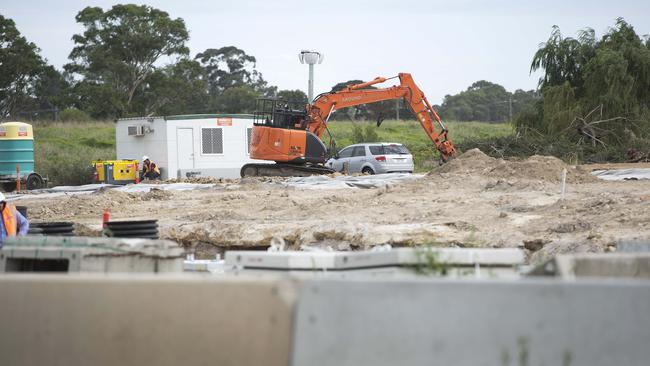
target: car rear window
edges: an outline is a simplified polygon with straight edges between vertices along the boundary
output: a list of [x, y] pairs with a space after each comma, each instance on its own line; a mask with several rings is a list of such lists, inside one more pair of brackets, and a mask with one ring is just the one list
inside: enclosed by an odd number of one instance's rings
[[382, 146], [384, 151], [384, 154], [388, 155], [403, 154], [408, 154], [410, 153], [406, 147], [402, 145], [398, 145], [394, 144], [396, 145], [386, 145]]

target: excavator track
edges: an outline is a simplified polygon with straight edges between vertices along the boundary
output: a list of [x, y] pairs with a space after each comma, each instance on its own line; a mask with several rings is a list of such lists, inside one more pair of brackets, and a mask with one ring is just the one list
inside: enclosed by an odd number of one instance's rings
[[240, 173], [241, 177], [267, 176], [284, 177], [302, 177], [316, 175], [330, 174], [335, 172], [334, 170], [318, 165], [303, 165], [281, 164], [247, 164], [242, 167]]

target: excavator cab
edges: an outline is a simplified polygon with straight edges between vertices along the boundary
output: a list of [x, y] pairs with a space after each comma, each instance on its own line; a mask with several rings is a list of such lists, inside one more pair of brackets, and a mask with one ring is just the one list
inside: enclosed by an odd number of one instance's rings
[[306, 119], [306, 112], [304, 103], [272, 98], [259, 98], [257, 101], [256, 110], [254, 114], [254, 124], [263, 126], [280, 128], [305, 130], [307, 128]]
[[[329, 158], [328, 150], [320, 138], [308, 129], [307, 112], [305, 106], [302, 102], [293, 102], [280, 99], [262, 98], [257, 100], [257, 107], [254, 113], [254, 121], [250, 150], [250, 158], [258, 160], [269, 160], [281, 164], [305, 165], [322, 164]], [[302, 172], [329, 172], [329, 170], [320, 166], [315, 168], [301, 168]], [[247, 164], [242, 170], [242, 174], [252, 175], [252, 164]], [[251, 168], [247, 174], [244, 168]]]

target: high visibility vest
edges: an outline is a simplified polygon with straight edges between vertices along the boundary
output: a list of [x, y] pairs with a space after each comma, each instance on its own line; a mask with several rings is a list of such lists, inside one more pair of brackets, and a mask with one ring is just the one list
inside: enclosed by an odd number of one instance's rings
[[144, 166], [146, 174], [152, 171], [153, 171], [159, 174], [161, 173], [155, 163], [151, 162], [149, 164], [145, 164]]
[[2, 217], [5, 229], [8, 237], [16, 236], [17, 230], [16, 210], [15, 206], [7, 203], [4, 210], [2, 210]]

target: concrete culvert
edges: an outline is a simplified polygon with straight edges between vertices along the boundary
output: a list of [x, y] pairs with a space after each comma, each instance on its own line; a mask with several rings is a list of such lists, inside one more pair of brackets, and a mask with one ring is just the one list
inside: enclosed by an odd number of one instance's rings
[[74, 236], [74, 222], [34, 222], [30, 224], [28, 234], [40, 234], [50, 236]]
[[107, 223], [107, 236], [127, 238], [145, 238], [158, 239], [159, 236], [157, 220], [136, 220], [134, 221], [112, 221]]

